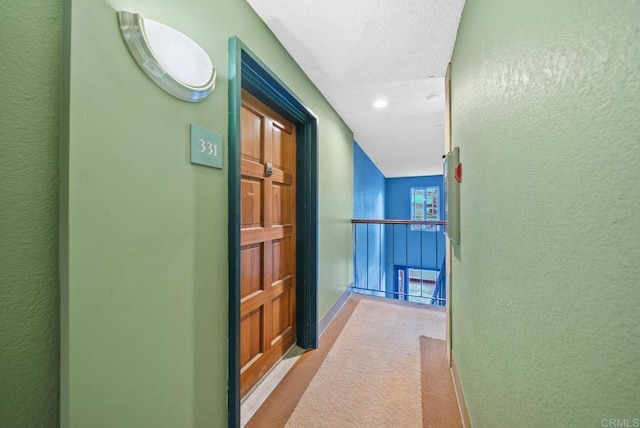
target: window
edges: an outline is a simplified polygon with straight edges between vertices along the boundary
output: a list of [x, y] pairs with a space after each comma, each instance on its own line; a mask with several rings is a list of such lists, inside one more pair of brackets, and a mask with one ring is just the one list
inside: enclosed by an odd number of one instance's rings
[[[419, 220], [436, 221], [440, 220], [439, 187], [429, 187], [423, 188], [413, 187], [410, 189], [411, 195], [411, 220]], [[439, 228], [435, 225], [412, 225], [410, 230], [417, 231], [421, 230], [426, 231], [435, 231]]]

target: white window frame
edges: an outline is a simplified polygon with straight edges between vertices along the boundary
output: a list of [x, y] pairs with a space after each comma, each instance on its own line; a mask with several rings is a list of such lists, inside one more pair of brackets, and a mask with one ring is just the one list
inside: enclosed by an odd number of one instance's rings
[[[421, 221], [425, 220], [430, 221], [439, 221], [441, 217], [441, 207], [440, 188], [437, 186], [429, 186], [425, 187], [410, 187], [410, 210], [411, 220], [417, 220]], [[439, 227], [435, 225], [411, 225], [410, 231], [435, 231], [439, 230]], [[422, 199], [421, 201], [416, 202], [417, 198]], [[423, 196], [420, 198], [419, 192], [421, 192]]]

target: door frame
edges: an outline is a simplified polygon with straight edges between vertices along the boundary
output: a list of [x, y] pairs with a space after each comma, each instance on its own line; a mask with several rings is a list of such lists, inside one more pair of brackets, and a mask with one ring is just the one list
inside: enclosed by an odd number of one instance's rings
[[296, 126], [296, 167], [297, 171], [296, 194], [296, 320], [296, 344], [305, 349], [315, 349], [318, 345], [318, 297], [317, 293], [318, 275], [318, 118], [238, 37], [230, 37], [229, 42], [228, 85], [229, 107], [228, 151], [228, 264], [229, 286], [228, 331], [229, 336], [228, 357], [228, 428], [240, 427], [240, 226], [241, 215], [240, 198], [241, 175], [240, 160], [241, 138], [241, 94], [243, 89], [280, 114]]
[[[445, 237], [445, 254], [446, 262], [445, 267], [446, 307], [446, 340], [447, 358], [449, 366], [452, 367], [452, 274], [452, 259], [453, 253], [451, 240]], [[447, 156], [452, 152], [452, 124], [451, 101], [451, 61], [447, 66], [445, 77], [445, 145], [444, 149]], [[450, 177], [453, 171], [447, 171]], [[447, 197], [451, 196], [447, 194]]]

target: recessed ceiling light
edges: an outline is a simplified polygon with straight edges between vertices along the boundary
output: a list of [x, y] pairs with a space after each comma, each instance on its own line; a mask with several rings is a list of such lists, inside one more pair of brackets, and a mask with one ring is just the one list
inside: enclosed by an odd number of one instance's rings
[[387, 106], [388, 104], [387, 100], [383, 99], [379, 99], [375, 101], [373, 105], [374, 108], [383, 108]]

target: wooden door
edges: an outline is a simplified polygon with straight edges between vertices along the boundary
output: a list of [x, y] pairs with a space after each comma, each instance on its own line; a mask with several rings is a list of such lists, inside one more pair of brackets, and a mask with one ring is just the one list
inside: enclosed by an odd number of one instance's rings
[[296, 178], [295, 163], [295, 126], [243, 90], [242, 97], [241, 124], [241, 223], [240, 337], [241, 396], [245, 395], [295, 342], [295, 280], [296, 276], [295, 241], [296, 232], [295, 187]]

